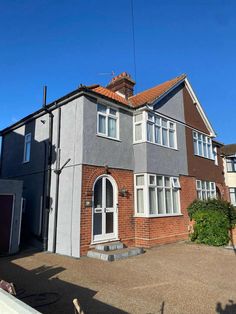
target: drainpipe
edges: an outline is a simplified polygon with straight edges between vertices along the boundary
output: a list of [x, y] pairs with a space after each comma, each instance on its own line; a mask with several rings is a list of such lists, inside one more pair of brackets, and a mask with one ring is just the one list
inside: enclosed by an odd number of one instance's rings
[[47, 87], [45, 85], [44, 87], [43, 108], [45, 112], [49, 114], [49, 126], [48, 147], [48, 154], [47, 167], [46, 188], [46, 197], [44, 201], [43, 226], [43, 250], [47, 252], [48, 244], [48, 229], [49, 215], [51, 202], [50, 199], [51, 177], [52, 154], [52, 148], [53, 128], [53, 120], [54, 116], [52, 113], [46, 106]]

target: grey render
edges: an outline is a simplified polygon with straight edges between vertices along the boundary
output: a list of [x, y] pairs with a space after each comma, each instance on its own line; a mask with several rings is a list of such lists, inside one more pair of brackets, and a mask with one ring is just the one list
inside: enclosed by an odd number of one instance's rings
[[21, 218], [21, 205], [22, 197], [23, 183], [22, 181], [12, 180], [4, 180], [0, 179], [0, 194], [12, 194], [14, 197], [13, 213], [13, 217], [11, 229], [11, 235], [9, 251], [10, 254], [16, 253], [19, 249], [19, 241], [18, 243], [19, 237]]
[[[57, 253], [80, 257], [80, 221], [82, 174], [82, 164], [101, 166], [107, 165], [111, 167], [132, 170], [136, 173], [143, 172], [171, 175], [187, 174], [187, 161], [184, 125], [177, 123], [178, 145], [178, 150], [170, 149], [149, 143], [133, 144], [133, 112], [101, 97], [92, 98], [85, 95], [81, 95], [61, 106], [61, 130], [60, 149], [57, 148], [57, 128], [58, 108], [53, 110], [54, 119], [53, 126], [53, 171], [56, 167], [56, 161], [60, 160], [60, 167], [70, 158], [70, 161], [63, 170], [60, 176], [58, 221], [57, 230]], [[42, 231], [42, 218], [43, 204], [42, 199], [45, 177], [45, 145], [48, 139], [49, 130], [48, 125], [49, 115], [45, 114], [13, 130], [3, 136], [2, 165], [1, 174], [2, 178], [18, 179], [24, 181], [23, 197], [27, 198], [26, 205], [26, 210], [31, 232], [35, 235], [40, 235]], [[119, 122], [120, 136], [119, 140], [113, 140], [97, 136], [97, 103], [119, 107]], [[162, 102], [156, 111], [184, 122], [182, 90], [180, 90]], [[52, 252], [55, 211], [55, 200], [56, 176], [52, 170], [51, 193], [51, 203], [49, 215], [48, 250]], [[27, 163], [22, 163], [24, 143], [24, 137], [28, 132], [32, 133], [31, 161]]]

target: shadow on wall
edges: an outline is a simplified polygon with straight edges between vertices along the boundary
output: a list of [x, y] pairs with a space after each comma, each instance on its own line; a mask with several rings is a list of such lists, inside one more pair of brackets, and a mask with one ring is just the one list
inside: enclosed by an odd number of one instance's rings
[[[86, 314], [93, 313], [111, 313], [124, 314], [128, 313], [117, 308], [94, 299], [97, 292], [93, 290], [68, 282], [62, 280], [54, 276], [66, 270], [64, 267], [52, 266], [43, 265], [39, 267], [28, 270], [17, 265], [17, 256], [14, 257], [0, 258], [1, 262], [0, 274], [0, 278], [15, 284], [16, 290], [19, 299], [31, 306], [35, 308], [40, 312], [46, 314], [50, 314], [54, 313], [61, 314], [73, 314], [74, 310], [72, 302], [74, 298], [78, 298], [81, 305]], [[21, 254], [19, 258], [25, 257], [33, 255], [32, 251], [30, 252]], [[26, 267], [31, 267], [28, 261]]]
[[227, 301], [230, 303], [226, 304], [224, 308], [222, 308], [222, 304], [219, 302], [217, 303], [216, 308], [216, 313], [223, 314], [235, 314], [236, 312], [236, 303], [235, 304], [233, 300], [231, 300]]
[[[22, 219], [22, 235], [25, 243], [30, 238], [32, 234], [39, 237], [42, 235], [43, 217], [43, 207], [45, 206], [46, 198], [45, 199], [46, 191], [47, 169], [49, 155], [48, 126], [46, 120], [40, 120], [36, 126], [35, 121], [28, 122], [20, 134], [14, 131], [4, 136], [3, 144], [3, 148], [1, 160], [1, 177], [5, 179], [19, 180], [23, 181], [23, 197], [26, 201]], [[25, 135], [31, 133], [30, 162], [24, 162], [25, 150]], [[56, 149], [54, 145], [52, 148], [52, 163], [54, 163], [56, 159]]]

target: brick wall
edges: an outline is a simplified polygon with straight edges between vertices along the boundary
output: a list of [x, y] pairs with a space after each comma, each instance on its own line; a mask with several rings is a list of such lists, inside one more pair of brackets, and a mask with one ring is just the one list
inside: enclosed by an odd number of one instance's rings
[[180, 195], [181, 216], [149, 218], [139, 218], [141, 217], [135, 219], [135, 242], [136, 246], [150, 247], [154, 246], [158, 244], [164, 244], [178, 241], [188, 239], [188, 233], [189, 219], [188, 215], [187, 210], [188, 205], [197, 197], [196, 193], [195, 178], [186, 176], [180, 176], [180, 182], [181, 186]]
[[100, 167], [88, 165], [83, 165], [82, 170], [82, 193], [81, 216], [81, 255], [85, 255], [89, 249], [92, 239], [92, 207], [85, 207], [85, 201], [91, 201], [92, 199], [93, 186], [96, 179], [100, 176], [104, 174], [108, 174], [113, 177], [116, 182], [119, 191], [123, 188], [128, 190], [127, 196], [123, 197], [120, 195], [118, 195], [118, 236], [122, 242], [128, 246], [134, 245], [134, 220], [133, 215], [134, 211], [133, 202], [133, 171], [118, 169], [107, 169], [107, 171], [105, 167]]

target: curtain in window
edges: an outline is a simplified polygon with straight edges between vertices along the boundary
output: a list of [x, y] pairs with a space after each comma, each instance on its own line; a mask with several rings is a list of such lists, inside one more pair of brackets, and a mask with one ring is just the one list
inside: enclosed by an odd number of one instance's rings
[[109, 116], [108, 121], [108, 136], [111, 137], [116, 138], [116, 119], [110, 118]]

